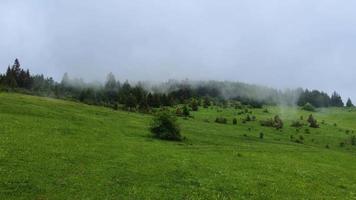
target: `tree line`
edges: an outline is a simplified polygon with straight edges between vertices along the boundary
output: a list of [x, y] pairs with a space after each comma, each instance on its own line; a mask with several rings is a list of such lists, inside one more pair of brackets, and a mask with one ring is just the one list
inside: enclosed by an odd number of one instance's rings
[[[327, 107], [331, 106], [342, 107], [344, 104], [339, 94], [335, 92], [330, 96], [323, 92], [316, 90], [311, 91], [298, 89], [293, 91], [283, 92], [270, 88], [236, 82], [224, 82], [212, 81], [204, 82], [172, 81], [151, 87], [147, 87], [144, 83], [131, 84], [127, 81], [122, 83], [116, 79], [114, 75], [110, 72], [107, 76], [105, 84], [89, 84], [80, 79], [76, 79], [70, 78], [66, 72], [61, 81], [56, 83], [52, 78], [42, 75], [32, 75], [29, 70], [22, 69], [18, 59], [16, 59], [13, 65], [9, 66], [4, 74], [0, 74], [0, 88], [3, 90], [8, 90], [24, 92], [36, 95], [49, 96], [57, 98], [74, 100], [89, 104], [109, 106], [117, 109], [121, 106], [126, 109], [131, 110], [149, 111], [152, 108], [158, 108], [164, 106], [172, 106], [178, 104], [190, 104], [197, 108], [197, 106], [205, 106], [213, 104], [224, 106], [228, 104], [228, 101], [233, 102], [239, 101], [242, 104], [257, 108], [261, 108], [264, 105], [275, 105], [281, 102], [287, 102], [287, 104], [295, 104], [294, 100], [298, 95], [297, 104], [301, 106], [309, 103], [316, 107]], [[350, 98], [346, 105], [351, 107], [353, 105]]]

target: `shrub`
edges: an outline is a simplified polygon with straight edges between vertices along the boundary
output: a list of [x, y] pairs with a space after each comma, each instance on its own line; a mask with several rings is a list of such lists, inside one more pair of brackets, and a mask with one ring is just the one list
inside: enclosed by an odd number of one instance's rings
[[196, 99], [193, 98], [190, 103], [190, 107], [192, 108], [192, 111], [198, 111], [199, 103]]
[[176, 113], [177, 116], [183, 116], [183, 113], [181, 108], [177, 108], [175, 113]]
[[293, 120], [291, 126], [297, 128], [303, 127], [304, 126], [303, 122], [302, 122], [298, 120], [294, 121]]
[[256, 116], [252, 116], [251, 120], [254, 121], [256, 121]]
[[319, 123], [318, 125], [317, 120], [312, 116], [314, 115], [309, 115], [307, 122], [308, 121], [309, 122], [309, 126], [312, 128], [319, 128]]
[[227, 119], [222, 117], [217, 117], [215, 121], [217, 123], [223, 124], [227, 124]]
[[165, 140], [170, 140], [181, 141], [182, 139], [180, 132], [179, 124], [177, 122], [176, 117], [169, 112], [167, 111], [161, 111], [157, 113], [156, 113], [154, 117], [153, 121], [151, 125], [150, 130], [153, 135], [153, 137]]
[[304, 141], [304, 139], [303, 135], [300, 135], [299, 138], [301, 141]]
[[252, 120], [249, 114], [248, 114], [245, 119], [246, 122], [248, 122]]
[[264, 137], [264, 133], [262, 132], [260, 132], [259, 137], [261, 139], [265, 138]]
[[261, 126], [272, 127], [276, 128], [277, 129], [282, 129], [283, 127], [283, 122], [279, 116], [277, 115], [273, 118], [275, 119], [269, 119], [260, 121]]
[[356, 136], [352, 136], [351, 139], [351, 145], [356, 146]]
[[235, 117], [233, 120], [233, 124], [236, 125], [237, 123], [237, 119]]
[[314, 106], [309, 103], [307, 103], [301, 108], [304, 110], [308, 111], [315, 112], [315, 110]]
[[183, 108], [183, 113], [182, 111], [183, 116], [187, 117], [190, 116], [190, 112], [187, 106], [185, 105]]
[[277, 114], [274, 118], [274, 127], [277, 129], [282, 129], [283, 127], [283, 122], [279, 116]]

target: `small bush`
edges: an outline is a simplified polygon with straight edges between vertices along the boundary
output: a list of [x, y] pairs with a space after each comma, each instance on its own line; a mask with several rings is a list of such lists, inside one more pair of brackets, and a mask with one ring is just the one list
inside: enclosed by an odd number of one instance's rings
[[176, 120], [176, 117], [173, 115], [168, 111], [161, 111], [157, 113], [156, 113], [150, 128], [150, 130], [153, 135], [153, 137], [165, 140], [170, 140], [181, 141], [182, 139], [182, 135], [181, 137], [179, 125]]
[[233, 120], [233, 124], [236, 125], [237, 123], [237, 119], [235, 117]]
[[248, 114], [245, 119], [246, 122], [248, 122], [252, 120], [249, 114]]
[[283, 127], [283, 122], [277, 114], [274, 118], [275, 119], [269, 119], [260, 121], [261, 126], [272, 127], [273, 127], [277, 129], [282, 129]]
[[303, 122], [302, 122], [298, 120], [294, 121], [293, 120], [291, 126], [297, 128], [303, 127], [304, 126]]
[[312, 112], [316, 112], [315, 111], [314, 105], [313, 107], [310, 103], [306, 103], [302, 108], [304, 110]]
[[176, 113], [177, 116], [183, 116], [183, 113], [181, 108], [177, 108], [175, 113]]
[[259, 137], [261, 139], [265, 138], [264, 137], [264, 133], [262, 132], [260, 132]]
[[197, 100], [193, 98], [190, 103], [190, 108], [191, 106], [192, 111], [198, 111], [199, 105], [199, 104], [198, 100]]
[[217, 117], [215, 121], [217, 123], [223, 124], [227, 124], [227, 119], [222, 117]]
[[188, 117], [190, 116], [190, 112], [187, 106], [185, 105], [182, 110], [182, 112], [183, 116]]
[[301, 141], [304, 141], [304, 139], [303, 135], [300, 135], [299, 138]]
[[279, 116], [277, 114], [274, 118], [274, 127], [277, 129], [282, 129], [283, 127], [283, 122]]
[[309, 124], [309, 127], [314, 128], [319, 128], [319, 123], [318, 125], [317, 120], [312, 116], [314, 115], [309, 115], [308, 120], [307, 120]]
[[356, 136], [352, 136], [351, 139], [351, 144], [352, 146], [356, 146]]
[[297, 139], [296, 139], [295, 142], [301, 144], [305, 143], [301, 140]]

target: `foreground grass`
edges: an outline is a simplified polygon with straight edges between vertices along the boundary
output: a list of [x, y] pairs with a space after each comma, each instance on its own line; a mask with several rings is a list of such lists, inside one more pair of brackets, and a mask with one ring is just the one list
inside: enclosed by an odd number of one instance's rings
[[[302, 114], [305, 118], [309, 113], [289, 108], [270, 107], [270, 113], [265, 113], [258, 109], [252, 111], [258, 120], [270, 117], [278, 113], [285, 119], [285, 128], [281, 131], [260, 127], [257, 121], [242, 124], [240, 118], [237, 127], [231, 124], [223, 125], [213, 123], [216, 116], [243, 118], [236, 114], [236, 110], [230, 109], [209, 108], [193, 113], [194, 118], [187, 120], [181, 119], [182, 134], [188, 138], [184, 143], [160, 141], [149, 137], [148, 126], [152, 116], [119, 111], [52, 99], [13, 94], [0, 93], [0, 199], [352, 199], [356, 198], [356, 148], [347, 143], [343, 148], [339, 146], [340, 142], [347, 141], [352, 134], [351, 130], [356, 130], [356, 112], [342, 109], [326, 109], [314, 114], [319, 121], [325, 120], [326, 124], [319, 129], [311, 129], [308, 135], [302, 130], [298, 132], [289, 126], [290, 120], [297, 119]], [[298, 144], [290, 139], [291, 134], [296, 138], [303, 134], [305, 144]], [[259, 138], [259, 132], [264, 132], [264, 139]]]

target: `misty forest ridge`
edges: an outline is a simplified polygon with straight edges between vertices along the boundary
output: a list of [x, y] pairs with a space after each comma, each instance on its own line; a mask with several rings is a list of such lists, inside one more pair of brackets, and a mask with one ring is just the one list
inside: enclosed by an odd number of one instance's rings
[[282, 1], [240, 0], [236, 1], [196, 0], [183, 1], [171, 0], [42, 1], [38, 0], [1, 0], [0, 8], [0, 200], [95, 199], [175, 199], [180, 200], [225, 199], [332, 199], [349, 200], [356, 199], [356, 107], [353, 102], [356, 98], [355, 65], [356, 39], [356, 1]]

